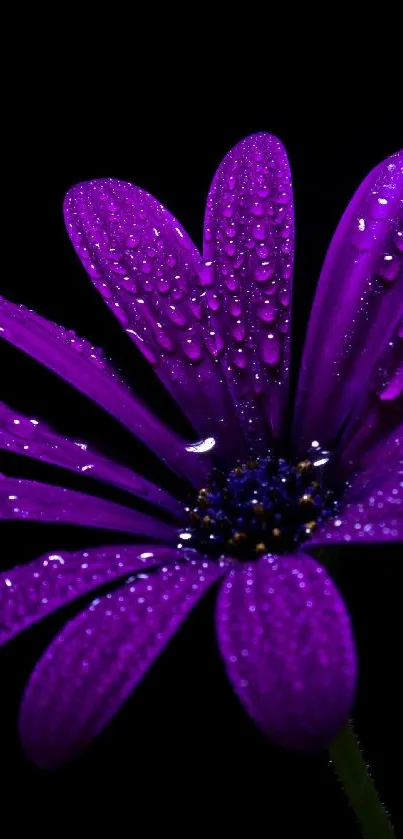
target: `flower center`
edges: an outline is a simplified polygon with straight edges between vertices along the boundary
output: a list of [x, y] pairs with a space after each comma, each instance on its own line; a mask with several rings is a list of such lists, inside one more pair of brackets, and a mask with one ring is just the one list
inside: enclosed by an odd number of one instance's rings
[[271, 454], [238, 466], [226, 475], [215, 469], [208, 485], [199, 490], [195, 507], [187, 508], [191, 525], [180, 535], [180, 539], [186, 540], [186, 546], [196, 548], [203, 553], [215, 556], [230, 554], [242, 561], [250, 561], [265, 553], [284, 553], [292, 551], [309, 538], [316, 527], [338, 511], [338, 503], [335, 493], [327, 487], [324, 478], [324, 468], [329, 460], [329, 453], [321, 450], [318, 443], [314, 441], [313, 448], [306, 459], [293, 463]]

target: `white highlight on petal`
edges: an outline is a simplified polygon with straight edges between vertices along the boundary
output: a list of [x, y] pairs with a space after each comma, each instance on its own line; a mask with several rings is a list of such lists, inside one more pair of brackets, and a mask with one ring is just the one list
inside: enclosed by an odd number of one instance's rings
[[205, 439], [193, 444], [191, 444], [185, 447], [186, 451], [191, 452], [197, 453], [201, 453], [209, 451], [216, 445], [216, 441], [214, 437], [209, 437]]
[[313, 465], [316, 467], [325, 465], [329, 460], [329, 457], [325, 457], [313, 462]]

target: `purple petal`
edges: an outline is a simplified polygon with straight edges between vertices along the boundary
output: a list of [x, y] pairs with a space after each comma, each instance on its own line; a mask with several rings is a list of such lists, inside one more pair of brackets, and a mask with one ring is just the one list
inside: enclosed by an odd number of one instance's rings
[[390, 435], [387, 441], [379, 447], [377, 454], [373, 454], [372, 464], [354, 480], [345, 495], [344, 504], [337, 517], [326, 522], [309, 542], [307, 546], [324, 546], [328, 544], [391, 542], [403, 542], [403, 427]]
[[19, 520], [60, 523], [115, 530], [154, 538], [158, 540], [171, 541], [176, 531], [174, 526], [159, 521], [149, 516], [110, 501], [57, 486], [36, 482], [0, 476], [0, 520]]
[[341, 441], [337, 467], [347, 474], [369, 462], [371, 451], [379, 446], [386, 440], [386, 448], [388, 448], [387, 437], [403, 421], [403, 317], [395, 329], [395, 333], [371, 374], [364, 393], [346, 428]]
[[356, 663], [353, 637], [348, 615], [340, 595], [324, 569], [302, 554], [291, 556], [267, 557], [255, 564], [231, 572], [220, 590], [217, 611], [217, 628], [220, 647], [231, 683], [248, 712], [270, 739], [284, 747], [307, 751], [326, 746], [346, 720], [353, 700], [356, 680]]
[[202, 276], [207, 304], [206, 340], [216, 349], [248, 442], [257, 450], [264, 450], [270, 440], [279, 436], [288, 389], [290, 354], [290, 314], [294, 245], [294, 222], [291, 178], [288, 160], [284, 148], [277, 138], [267, 134], [257, 134], [244, 139], [228, 153], [215, 175], [208, 198], [204, 228], [204, 250], [205, 268]]
[[83, 594], [125, 575], [175, 560], [177, 554], [170, 548], [160, 546], [138, 545], [110, 545], [71, 552], [55, 552], [48, 553], [23, 566], [17, 566], [0, 574], [0, 644], [4, 644], [25, 629]]
[[123, 489], [164, 509], [177, 517], [181, 517], [183, 513], [183, 506], [169, 494], [139, 475], [100, 454], [88, 444], [63, 437], [52, 431], [44, 422], [21, 415], [0, 401], [0, 449], [26, 456], [60, 466], [83, 475], [92, 477]]
[[202, 485], [208, 466], [206, 462], [187, 452], [183, 441], [155, 417], [149, 411], [132, 393], [103, 356], [101, 351], [75, 335], [75, 333], [48, 321], [22, 306], [0, 299], [0, 337], [27, 353], [78, 389], [117, 419], [166, 462], [172, 469], [187, 477], [197, 486]]
[[183, 410], [200, 436], [216, 438], [218, 454], [234, 457], [234, 447], [240, 440], [239, 426], [231, 406], [231, 401], [215, 361], [202, 339], [202, 322], [206, 317], [198, 276], [201, 268], [201, 259], [195, 247], [176, 219], [148, 193], [124, 181], [109, 179], [92, 181], [74, 186], [66, 196], [64, 209], [67, 229], [75, 249], [91, 279], [131, 339], [144, 355]]
[[133, 691], [197, 602], [224, 571], [218, 564], [195, 561], [161, 568], [153, 574], [130, 582], [116, 592], [94, 601], [90, 608], [68, 623], [42, 657], [31, 676], [22, 703], [20, 718], [20, 727], [23, 744], [30, 757], [41, 766], [54, 767], [71, 758], [102, 730]]
[[403, 152], [399, 152], [376, 167], [363, 182], [344, 214], [330, 245], [321, 274], [308, 329], [299, 382], [295, 419], [296, 443], [301, 449], [315, 439], [330, 446], [365, 393], [371, 373], [383, 355], [403, 314], [403, 273], [402, 250], [403, 228], [402, 204], [403, 192]]

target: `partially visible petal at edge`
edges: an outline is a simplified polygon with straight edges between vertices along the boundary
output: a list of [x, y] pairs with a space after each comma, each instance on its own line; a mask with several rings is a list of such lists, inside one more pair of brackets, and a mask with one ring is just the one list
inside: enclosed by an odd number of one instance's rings
[[340, 595], [325, 569], [302, 553], [293, 556], [265, 557], [258, 563], [231, 572], [221, 588], [217, 606], [217, 628], [219, 644], [229, 678], [238, 696], [250, 715], [269, 738], [281, 746], [295, 750], [310, 751], [327, 746], [347, 719], [353, 701], [356, 682], [356, 659], [354, 641], [348, 613]]
[[94, 601], [88, 609], [66, 625], [44, 654], [31, 675], [22, 702], [20, 714], [20, 731], [23, 745], [30, 758], [41, 767], [54, 768], [75, 756], [103, 729], [130, 695], [204, 593], [224, 572], [218, 564], [194, 560], [165, 566], [141, 579], [137, 578], [113, 593]]
[[76, 525], [114, 530], [139, 535], [148, 536], [157, 540], [171, 541], [176, 531], [175, 525], [165, 523], [137, 511], [110, 501], [61, 487], [43, 483], [0, 476], [0, 520], [15, 520], [47, 522]]
[[39, 460], [62, 467], [81, 475], [97, 479], [125, 490], [162, 508], [177, 517], [183, 514], [183, 506], [168, 493], [144, 478], [96, 451], [89, 444], [69, 439], [55, 432], [41, 420], [24, 416], [0, 402], [0, 449]]
[[207, 460], [190, 454], [185, 450], [185, 442], [159, 420], [130, 390], [100, 351], [70, 331], [47, 320], [22, 306], [0, 299], [0, 337], [29, 355], [75, 387], [117, 419], [163, 460], [173, 470], [186, 477], [197, 486], [201, 486], [209, 468]]
[[388, 347], [403, 313], [403, 150], [385, 160], [370, 173], [359, 188], [341, 219], [329, 248], [321, 274], [308, 327], [298, 387], [294, 426], [295, 446], [302, 451], [314, 438], [330, 448], [359, 402], [364, 398], [371, 374]]
[[290, 358], [291, 305], [294, 249], [294, 223], [293, 196], [289, 163], [282, 143], [272, 135], [262, 133], [246, 137], [226, 155], [216, 173], [209, 192], [204, 223], [204, 271], [201, 276], [206, 304], [204, 324], [206, 344], [220, 361], [222, 373], [228, 384], [250, 450], [255, 454], [264, 451], [280, 436], [288, 393]]
[[180, 224], [163, 205], [147, 192], [127, 182], [109, 178], [81, 183], [72, 187], [66, 195], [64, 209], [67, 230], [76, 251], [93, 283], [134, 344], [142, 353], [177, 402], [199, 436], [216, 438], [217, 445], [214, 454], [232, 462], [243, 454], [240, 427], [214, 353], [209, 351], [210, 344], [204, 340], [202, 327], [208, 313], [207, 301], [199, 282], [201, 259], [196, 248]]
[[180, 555], [171, 548], [162, 546], [137, 544], [135, 545], [112, 545], [93, 547], [72, 552], [54, 551], [47, 553], [25, 565], [17, 566], [0, 574], [0, 645], [5, 644], [19, 633], [80, 596], [120, 577], [169, 562], [174, 562]]
[[335, 468], [347, 476], [352, 472], [365, 467], [371, 460], [373, 450], [381, 450], [383, 446], [388, 448], [387, 438], [393, 438], [393, 432], [403, 421], [403, 316], [396, 326], [395, 332], [371, 375], [363, 397], [357, 405], [345, 429], [336, 454]]
[[339, 513], [320, 527], [313, 537], [306, 545], [305, 549], [309, 552], [309, 547], [346, 544], [398, 542], [403, 541], [403, 429], [392, 433], [386, 442], [379, 446], [377, 455], [373, 454], [372, 464], [355, 478], [345, 492]]

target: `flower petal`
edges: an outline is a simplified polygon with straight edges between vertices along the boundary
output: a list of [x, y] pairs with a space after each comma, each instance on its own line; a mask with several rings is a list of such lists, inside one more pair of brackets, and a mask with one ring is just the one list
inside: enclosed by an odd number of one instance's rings
[[244, 139], [226, 155], [214, 178], [208, 198], [204, 228], [204, 250], [205, 268], [202, 276], [207, 304], [206, 340], [216, 349], [248, 442], [258, 451], [267, 447], [268, 441], [279, 436], [288, 389], [290, 354], [290, 317], [294, 240], [293, 199], [289, 164], [284, 148], [277, 138], [267, 134], [257, 134]]
[[382, 442], [388, 447], [387, 436], [403, 421], [403, 317], [395, 329], [395, 333], [370, 376], [364, 395], [353, 413], [340, 442], [337, 468], [347, 474], [353, 470], [357, 470], [370, 461], [372, 449], [382, 448]]
[[0, 299], [0, 336], [41, 363], [81, 391], [122, 423], [174, 470], [185, 476], [197, 486], [201, 486], [209, 464], [186, 451], [184, 442], [153, 415], [131, 392], [99, 350], [70, 331], [50, 322], [22, 306]]
[[162, 381], [181, 407], [200, 436], [217, 438], [217, 454], [234, 457], [234, 446], [242, 439], [229, 395], [222, 381], [221, 373], [202, 341], [202, 321], [205, 316], [197, 276], [201, 268], [201, 259], [195, 247], [176, 219], [148, 193], [120, 180], [106, 179], [77, 184], [67, 193], [64, 207], [66, 226], [75, 249], [92, 281], [131, 339], [152, 365]]
[[345, 495], [344, 504], [337, 517], [327, 521], [307, 544], [307, 548], [331, 544], [391, 542], [403, 542], [403, 426], [392, 433], [386, 442], [379, 446], [377, 453], [373, 451], [372, 462], [368, 468], [354, 480]]
[[133, 691], [197, 602], [224, 571], [218, 564], [195, 561], [163, 567], [147, 577], [130, 582], [114, 593], [93, 602], [90, 608], [68, 623], [45, 653], [32, 674], [23, 699], [20, 715], [20, 728], [23, 745], [31, 758], [42, 767], [55, 767], [72, 757], [103, 729]]
[[115, 530], [162, 540], [169, 541], [175, 536], [176, 528], [172, 525], [161, 522], [149, 516], [124, 506], [93, 496], [49, 484], [0, 476], [0, 520], [19, 520], [60, 523]]
[[403, 152], [399, 152], [376, 167], [363, 182], [344, 214], [334, 236], [323, 266], [308, 328], [299, 382], [295, 418], [296, 445], [302, 449], [314, 439], [331, 446], [358, 402], [364, 395], [372, 371], [385, 351], [403, 314], [403, 259], [402, 252], [403, 230]]
[[83, 475], [92, 477], [123, 489], [164, 509], [177, 517], [182, 517], [184, 507], [168, 493], [126, 467], [114, 462], [85, 443], [71, 440], [56, 433], [42, 421], [21, 415], [0, 401], [0, 449], [26, 456], [59, 466]]
[[292, 556], [266, 557], [257, 563], [231, 572], [221, 588], [217, 610], [217, 628], [220, 647], [231, 683], [248, 712], [270, 739], [284, 747], [307, 751], [326, 746], [346, 720], [353, 700], [356, 680], [356, 663], [353, 638], [349, 618], [340, 595], [324, 569], [302, 553]]
[[113, 545], [94, 547], [72, 552], [61, 551], [48, 553], [25, 565], [15, 567], [0, 574], [0, 645], [4, 644], [22, 631], [68, 603], [84, 594], [118, 578], [142, 570], [160, 565], [176, 558], [172, 548], [161, 546], [137, 545]]

